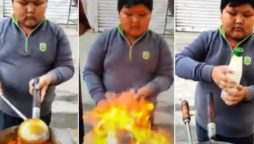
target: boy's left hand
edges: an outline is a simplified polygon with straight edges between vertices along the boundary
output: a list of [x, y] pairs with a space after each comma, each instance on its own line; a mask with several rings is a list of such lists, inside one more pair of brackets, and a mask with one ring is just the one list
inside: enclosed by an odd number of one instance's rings
[[249, 92], [247, 88], [239, 85], [237, 87], [237, 92], [233, 93], [227, 92], [227, 95], [221, 97], [224, 102], [228, 105], [230, 106], [235, 105], [241, 102], [242, 101], [248, 100], [249, 94]]
[[151, 89], [145, 86], [143, 87], [142, 87], [139, 89], [138, 90], [136, 94], [137, 99], [145, 98], [146, 97], [151, 95], [152, 91], [150, 90]]
[[[39, 77], [39, 84], [37, 84], [35, 88], [38, 89], [40, 89], [40, 99], [41, 103], [43, 101], [46, 94], [46, 92], [49, 86], [53, 81], [53, 77], [49, 74], [44, 74], [46, 75], [41, 75], [43, 76]], [[34, 84], [33, 86], [34, 82], [34, 79], [32, 79], [31, 81], [30, 79], [29, 86], [29, 91], [32, 96], [33, 96]]]

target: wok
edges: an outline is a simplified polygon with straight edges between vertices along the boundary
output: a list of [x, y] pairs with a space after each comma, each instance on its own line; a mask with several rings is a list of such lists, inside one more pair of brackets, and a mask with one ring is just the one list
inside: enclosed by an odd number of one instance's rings
[[[17, 140], [17, 136], [18, 126], [14, 126], [9, 128], [8, 128], [0, 132], [0, 144], [8, 144], [10, 141]], [[50, 137], [49, 144], [62, 144], [59, 139], [58, 140], [55, 134], [51, 128], [50, 129]]]
[[[63, 130], [59, 130], [55, 129], [49, 127], [49, 131], [50, 135], [49, 144], [74, 144], [74, 142], [71, 137], [69, 133]], [[17, 140], [18, 130], [19, 126], [14, 126], [1, 131], [0, 132], [0, 144], [7, 144], [11, 141], [15, 141]], [[39, 117], [40, 113], [40, 100], [39, 93], [41, 93], [37, 90], [34, 91], [33, 104], [33, 116], [31, 117], [35, 118]], [[0, 96], [19, 116], [25, 120], [27, 120], [27, 118], [14, 106], [3, 96]], [[35, 84], [38, 84], [39, 80], [37, 77], [35, 80]]]
[[219, 141], [215, 141], [211, 142], [210, 141], [206, 142], [200, 142], [196, 144], [232, 144], [230, 143]]

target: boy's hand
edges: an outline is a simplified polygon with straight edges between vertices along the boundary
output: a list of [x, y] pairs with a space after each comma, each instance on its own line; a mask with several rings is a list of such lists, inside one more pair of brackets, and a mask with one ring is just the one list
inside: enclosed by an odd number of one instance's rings
[[237, 85], [237, 88], [236, 86], [237, 91], [235, 92], [233, 92], [227, 91], [227, 95], [221, 96], [222, 99], [225, 103], [226, 104], [230, 106], [235, 105], [241, 102], [242, 101], [248, 100], [249, 94], [249, 92], [247, 88], [242, 86]]
[[148, 87], [145, 86], [139, 89], [138, 90], [136, 94], [136, 98], [138, 99], [145, 98], [148, 96], [150, 96], [152, 92], [151, 91]]
[[228, 83], [226, 73], [230, 72], [229, 71], [228, 66], [224, 65], [220, 66], [215, 66], [212, 71], [212, 79], [217, 86], [221, 89], [223, 89], [221, 90], [225, 89]]
[[106, 99], [99, 99], [101, 100], [97, 101], [96, 105], [100, 107], [104, 107], [108, 105], [108, 103]]
[[[49, 74], [44, 74], [46, 75], [41, 75], [43, 76], [39, 77], [39, 83], [40, 84], [36, 85], [35, 89], [40, 89], [40, 99], [41, 103], [43, 101], [46, 94], [46, 92], [49, 86], [53, 81], [53, 77]], [[34, 84], [34, 79], [32, 79], [31, 81], [30, 79], [29, 86], [29, 91], [32, 96], [33, 96]]]

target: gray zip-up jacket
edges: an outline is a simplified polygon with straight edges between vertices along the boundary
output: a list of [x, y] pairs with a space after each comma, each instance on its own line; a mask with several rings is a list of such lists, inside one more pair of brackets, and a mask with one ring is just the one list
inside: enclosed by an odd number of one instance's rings
[[[34, 29], [30, 35], [26, 37], [14, 16], [13, 18], [6, 18], [0, 22], [0, 80], [3, 86], [4, 96], [29, 118], [31, 117], [32, 107], [32, 97], [29, 93], [29, 81], [34, 78], [50, 72], [53, 77], [54, 84], [48, 88], [45, 98], [41, 106], [41, 116], [48, 114], [51, 110], [51, 105], [55, 96], [55, 85], [59, 84], [71, 78], [74, 72], [74, 69], [69, 42], [63, 30], [58, 26], [45, 19]], [[0, 110], [9, 115], [16, 117], [18, 117], [14, 111], [0, 99]]]
[[137, 89], [145, 86], [149, 87], [152, 91], [152, 96], [156, 96], [158, 93], [167, 89], [170, 87], [173, 81], [173, 66], [172, 57], [167, 44], [165, 40], [160, 36], [156, 34], [151, 31], [147, 31], [144, 35], [139, 37], [133, 45], [129, 45], [127, 39], [125, 38], [121, 28], [115, 28], [100, 35], [90, 50], [86, 66], [85, 65], [83, 76], [92, 97], [96, 102], [101, 99], [105, 98], [105, 92], [110, 91], [118, 93], [124, 91], [131, 89]]
[[198, 81], [195, 94], [196, 120], [202, 127], [206, 129], [208, 120], [207, 101], [207, 96], [208, 92], [213, 92], [215, 97], [216, 123], [217, 133], [224, 136], [229, 137], [243, 137], [251, 135], [253, 133], [254, 111], [254, 103], [253, 99], [254, 95], [254, 60], [253, 62], [254, 54], [254, 39], [253, 35], [248, 36], [241, 42], [237, 45], [244, 49], [243, 58], [243, 73], [242, 78], [240, 84], [249, 88], [250, 94], [250, 99], [233, 106], [229, 106], [224, 103], [220, 97], [221, 93], [221, 89], [212, 81], [212, 70], [214, 66], [223, 65], [228, 65], [231, 58], [232, 50], [229, 44], [225, 38], [225, 34], [222, 28], [218, 30], [204, 32], [181, 52], [176, 55], [176, 74], [180, 77], [193, 80]]

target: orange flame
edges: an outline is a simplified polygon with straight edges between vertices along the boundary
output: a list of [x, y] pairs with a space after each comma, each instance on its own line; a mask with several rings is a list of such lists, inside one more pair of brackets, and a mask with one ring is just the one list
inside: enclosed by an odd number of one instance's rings
[[93, 144], [169, 144], [170, 142], [168, 132], [160, 130], [161, 131], [152, 131], [151, 126], [150, 117], [154, 111], [154, 105], [144, 99], [137, 100], [133, 91], [129, 91], [127, 92], [123, 92], [118, 95], [114, 93], [107, 93], [106, 95], [107, 103], [104, 105], [98, 105], [87, 114], [84, 116], [84, 120], [93, 126]]
[[8, 144], [21, 144], [16, 140], [11, 140], [13, 141], [9, 141]]
[[[6, 144], [22, 144], [18, 138], [16, 139], [18, 140], [11, 140]], [[45, 144], [52, 144], [49, 142], [45, 142]]]

